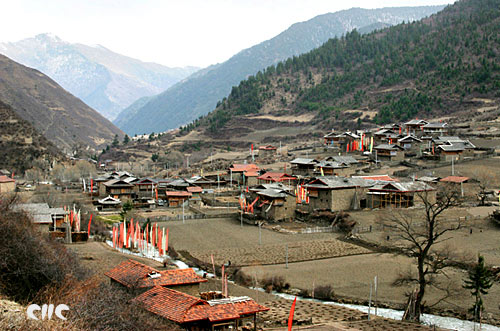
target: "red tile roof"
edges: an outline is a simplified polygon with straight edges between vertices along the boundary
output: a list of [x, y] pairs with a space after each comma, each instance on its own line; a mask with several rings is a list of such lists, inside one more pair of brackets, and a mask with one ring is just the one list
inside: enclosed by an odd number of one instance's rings
[[270, 180], [275, 182], [279, 182], [289, 180], [294, 180], [297, 178], [296, 177], [289, 175], [285, 173], [277, 172], [266, 172], [266, 173], [258, 177], [258, 179], [263, 180]]
[[[195, 274], [194, 269], [180, 269], [160, 271], [148, 266], [133, 260], [128, 260], [105, 273], [105, 275], [127, 287], [135, 287], [140, 288], [158, 286], [170, 286], [194, 284], [208, 281]], [[158, 274], [161, 276], [154, 278], [147, 276], [154, 273]]]
[[439, 181], [443, 182], [447, 182], [460, 183], [466, 182], [471, 178], [467, 177], [453, 176], [450, 176], [443, 178]]
[[199, 304], [204, 304], [204, 301], [193, 296], [181, 292], [157, 286], [132, 299], [135, 301], [141, 303], [146, 310], [175, 322], [181, 324], [186, 322], [186, 312], [192, 307]]
[[145, 309], [163, 317], [181, 324], [205, 320], [212, 322], [216, 322], [237, 319], [243, 316], [269, 310], [269, 308], [259, 305], [253, 300], [247, 297], [209, 301], [202, 300], [192, 296], [170, 289], [159, 287], [154, 287], [132, 300], [142, 303]]
[[15, 180], [11, 178], [4, 175], [1, 175], [0, 178], [0, 183], [15, 182]]
[[259, 150], [276, 150], [277, 148], [271, 145], [267, 145], [265, 146], [261, 146], [260, 145]]
[[255, 172], [260, 170], [260, 169], [257, 165], [253, 164], [234, 164], [229, 168], [233, 171], [231, 172]]
[[195, 186], [191, 187], [187, 187], [187, 191], [191, 193], [199, 193], [203, 192], [203, 189], [200, 187]]

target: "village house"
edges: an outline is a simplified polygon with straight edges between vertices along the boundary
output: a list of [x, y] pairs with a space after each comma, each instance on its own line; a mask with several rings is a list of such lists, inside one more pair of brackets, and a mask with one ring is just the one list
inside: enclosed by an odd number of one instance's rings
[[189, 199], [192, 197], [192, 193], [185, 191], [166, 191], [165, 194], [165, 199], [169, 207], [179, 207], [186, 203], [189, 203]]
[[277, 183], [282, 182], [290, 186], [296, 184], [297, 178], [297, 177], [290, 175], [287, 174], [283, 172], [267, 172], [257, 178], [258, 180], [258, 184], [273, 183]]
[[406, 134], [408, 135], [413, 134], [411, 135], [421, 136], [423, 133], [423, 126], [427, 125], [428, 123], [427, 121], [423, 120], [414, 119], [404, 123]]
[[393, 124], [388, 124], [384, 125], [381, 129], [388, 130], [392, 131], [392, 133], [397, 133], [401, 134], [402, 130], [402, 126], [400, 124], [392, 123]]
[[423, 129], [424, 135], [434, 137], [438, 136], [442, 136], [448, 134], [449, 128], [447, 123], [445, 122], [431, 122], [423, 126]]
[[349, 176], [356, 171], [348, 165], [344, 163], [340, 163], [335, 161], [330, 161], [325, 159], [319, 162], [314, 173], [315, 176], [325, 175], [323, 176]]
[[252, 299], [248, 297], [231, 297], [207, 301], [194, 296], [160, 286], [157, 286], [136, 297], [133, 301], [142, 305], [142, 307], [152, 313], [165, 318], [178, 324], [186, 329], [195, 331], [204, 330], [241, 330], [241, 327], [253, 320], [254, 330], [257, 330], [257, 313], [270, 310], [269, 308], [259, 305]]
[[264, 159], [273, 157], [276, 155], [277, 149], [275, 146], [271, 145], [268, 145], [264, 146], [260, 146], [259, 149], [259, 158]]
[[114, 268], [106, 272], [105, 275], [110, 278], [111, 284], [118, 284], [125, 287], [129, 290], [135, 293], [141, 293], [156, 286], [167, 287], [191, 295], [199, 295], [199, 284], [208, 281], [197, 275], [192, 268], [184, 269], [176, 269], [159, 271], [151, 267], [131, 259], [123, 262]]
[[309, 176], [313, 175], [314, 172], [319, 161], [314, 159], [304, 158], [295, 158], [295, 159], [291, 161], [292, 174], [296, 176]]
[[228, 169], [230, 176], [229, 180], [232, 184], [236, 183], [245, 186], [251, 186], [257, 184], [257, 178], [260, 174], [259, 173], [260, 169], [257, 165], [253, 164], [233, 164]]
[[14, 205], [13, 209], [19, 211], [23, 211], [29, 215], [32, 219], [34, 224], [43, 232], [48, 232], [53, 230], [61, 225], [65, 217], [68, 213], [62, 208], [52, 208], [46, 203], [28, 203], [24, 204], [18, 204]]
[[135, 196], [134, 185], [129, 183], [124, 180], [115, 178], [106, 182], [102, 183], [104, 192], [99, 194], [102, 196], [111, 196], [116, 199], [120, 199], [122, 202], [127, 201], [132, 201]]
[[404, 158], [403, 148], [401, 146], [394, 144], [381, 144], [374, 147], [375, 153], [376, 151], [376, 156], [378, 160], [393, 161], [402, 161]]
[[134, 187], [134, 191], [137, 199], [146, 198], [150, 198], [148, 199], [154, 198], [158, 183], [156, 180], [149, 178], [144, 178], [133, 182]]
[[355, 142], [359, 142], [361, 137], [358, 134], [348, 131], [337, 135], [335, 135], [330, 139], [331, 143], [330, 146], [339, 148], [341, 152], [347, 152], [349, 148], [349, 151], [353, 149], [349, 147], [347, 146], [353, 146], [351, 145]]
[[102, 199], [98, 199], [96, 203], [95, 201], [94, 203], [97, 207], [98, 212], [99, 211], [115, 211], [120, 209], [122, 204], [120, 199], [114, 198], [108, 195], [107, 197]]
[[304, 185], [309, 195], [309, 203], [308, 207], [311, 212], [317, 209], [333, 211], [338, 211], [354, 209], [356, 208], [355, 204], [356, 190], [357, 185], [349, 178], [345, 177], [322, 176], [314, 179], [305, 185]]
[[372, 208], [406, 208], [423, 203], [423, 199], [428, 199], [426, 200], [432, 203], [436, 200], [436, 192], [434, 188], [423, 182], [411, 182], [403, 183], [394, 181], [376, 185], [368, 189], [367, 196], [367, 207]]
[[264, 219], [276, 222], [279, 221], [289, 220], [293, 218], [295, 213], [296, 201], [295, 196], [291, 193], [289, 188], [284, 188], [271, 184], [264, 184], [263, 188], [258, 188], [253, 191], [258, 199], [254, 208], [254, 214], [255, 214]]
[[398, 144], [406, 151], [412, 151], [414, 152], [419, 151], [422, 143], [422, 140], [413, 135], [408, 135], [404, 137], [397, 140]]
[[476, 147], [468, 140], [464, 140], [458, 137], [454, 136], [440, 136], [432, 140], [432, 149], [434, 153], [440, 156], [441, 160], [446, 161], [457, 160], [462, 159], [465, 157], [474, 157], [474, 152]]
[[324, 144], [328, 146], [333, 146], [334, 144], [334, 137], [337, 136], [337, 133], [333, 130], [327, 134], [323, 136], [324, 140]]
[[[185, 180], [190, 184], [195, 186], [200, 187], [203, 189], [211, 189], [215, 188], [219, 185], [218, 184], [217, 180], [210, 179], [206, 177], [202, 176], [194, 176]], [[220, 183], [220, 178], [219, 181]]]
[[4, 175], [1, 175], [0, 178], [0, 194], [5, 193], [14, 192], [16, 189], [16, 183], [15, 179], [8, 177]]
[[189, 201], [190, 205], [197, 206], [201, 206], [201, 204], [202, 200], [201, 195], [203, 192], [203, 188], [196, 186], [191, 186], [187, 188], [187, 192], [190, 193], [191, 193], [191, 198], [190, 196]]

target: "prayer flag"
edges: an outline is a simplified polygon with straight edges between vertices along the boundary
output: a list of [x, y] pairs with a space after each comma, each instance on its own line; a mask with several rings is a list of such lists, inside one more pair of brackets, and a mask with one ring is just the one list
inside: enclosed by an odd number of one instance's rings
[[294, 313], [296, 302], [296, 297], [295, 297], [293, 302], [291, 308], [288, 321], [288, 331], [291, 331], [292, 329]]

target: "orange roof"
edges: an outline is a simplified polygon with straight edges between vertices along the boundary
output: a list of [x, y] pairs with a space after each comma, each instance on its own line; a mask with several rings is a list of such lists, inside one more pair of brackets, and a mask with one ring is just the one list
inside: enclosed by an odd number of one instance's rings
[[187, 191], [193, 193], [199, 193], [203, 192], [203, 189], [201, 187], [195, 186], [191, 186], [193, 187], [187, 187]]
[[369, 180], [390, 181], [394, 181], [398, 182], [398, 180], [389, 176], [390, 175], [373, 175], [371, 176], [358, 176], [361, 178]]
[[233, 171], [231, 172], [255, 172], [260, 170], [260, 169], [257, 165], [253, 164], [234, 164], [229, 168]]
[[7, 176], [3, 175], [1, 175], [0, 178], [0, 183], [15, 182], [15, 180]]
[[[133, 260], [128, 260], [123, 262], [114, 268], [105, 273], [105, 275], [127, 287], [136, 287], [140, 288], [158, 286], [171, 286], [193, 284], [208, 281], [196, 275], [193, 269], [177, 269], [173, 270], [159, 271], [153, 268]], [[159, 274], [159, 277], [150, 277], [149, 274]]]
[[180, 324], [205, 320], [214, 322], [237, 319], [243, 316], [255, 313], [269, 310], [269, 308], [260, 305], [250, 298], [246, 297], [208, 301], [202, 300], [192, 296], [170, 289], [159, 287], [154, 287], [135, 298], [134, 300], [142, 303], [145, 309], [156, 314]]
[[296, 177], [289, 175], [285, 173], [277, 172], [267, 172], [264, 174], [257, 178], [261, 180], [272, 180], [270, 181], [278, 182], [288, 180], [294, 180], [297, 178]]
[[470, 179], [469, 177], [453, 176], [450, 176], [443, 178], [439, 181], [443, 182], [447, 182], [460, 183], [466, 182]]
[[157, 286], [132, 299], [134, 301], [142, 303], [145, 309], [153, 313], [180, 324], [185, 323], [186, 317], [186, 312], [192, 307], [199, 304], [204, 304], [204, 301], [193, 296], [181, 292]]
[[186, 197], [190, 197], [193, 195], [189, 192], [179, 191], [166, 191], [166, 196], [177, 196]]
[[244, 174], [246, 177], [258, 177], [259, 175], [260, 174], [256, 171], [245, 171]]
[[277, 148], [271, 145], [267, 145], [265, 146], [261, 146], [260, 145], [259, 150], [276, 150]]

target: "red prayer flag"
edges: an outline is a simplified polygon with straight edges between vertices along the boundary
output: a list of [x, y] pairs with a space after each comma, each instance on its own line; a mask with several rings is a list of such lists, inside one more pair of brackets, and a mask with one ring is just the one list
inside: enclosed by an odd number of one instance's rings
[[296, 296], [292, 304], [289, 316], [288, 323], [288, 331], [291, 331], [292, 329], [294, 313], [296, 302]]
[[91, 213], [88, 225], [88, 236], [90, 236], [90, 231], [92, 218], [92, 214]]
[[93, 179], [91, 179], [91, 188], [90, 191], [92, 195], [93, 189]]

